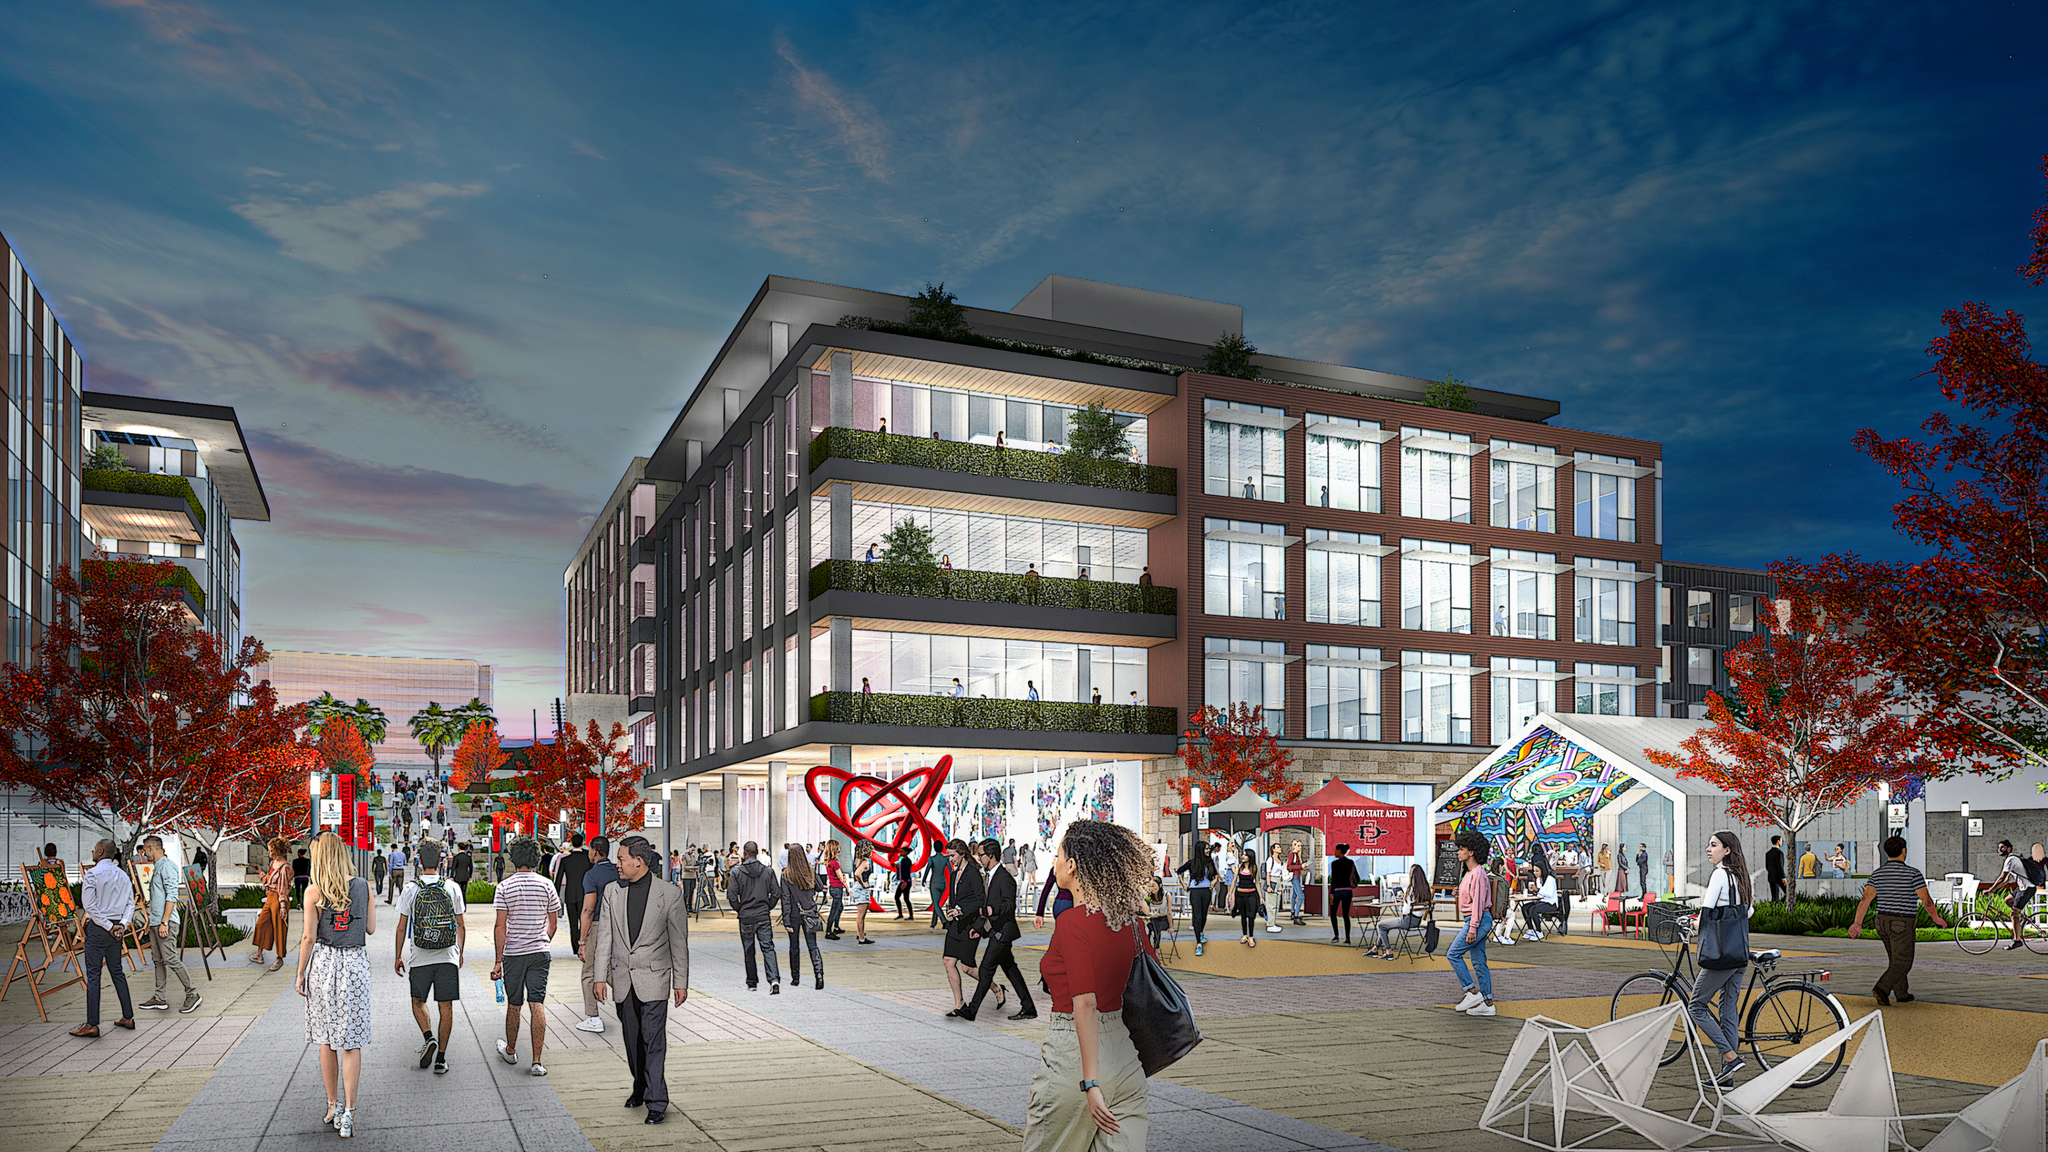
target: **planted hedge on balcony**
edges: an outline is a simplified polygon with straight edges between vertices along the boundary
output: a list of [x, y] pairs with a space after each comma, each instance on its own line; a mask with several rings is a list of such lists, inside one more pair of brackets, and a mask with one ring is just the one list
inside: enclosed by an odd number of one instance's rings
[[206, 520], [204, 509], [186, 477], [108, 469], [85, 469], [81, 475], [81, 488], [91, 490], [181, 497], [189, 503], [195, 521], [203, 532]]
[[1075, 455], [938, 440], [836, 427], [824, 429], [812, 442], [811, 465], [814, 469], [830, 457], [990, 476], [1066, 484], [1172, 496], [1176, 493], [1176, 474], [1172, 469], [1123, 461], [1099, 460]]
[[1173, 735], [1178, 733], [1177, 712], [1168, 707], [976, 698], [959, 698], [886, 693], [826, 692], [812, 696], [810, 714], [812, 721], [1007, 730], [1023, 730], [1126, 734]]
[[812, 568], [810, 594], [814, 597], [832, 589], [991, 603], [1037, 604], [1042, 606], [1170, 615], [1177, 611], [1177, 589], [1103, 581], [1042, 577], [1035, 582], [1019, 574], [963, 570], [944, 572], [935, 567], [844, 560], [823, 562]]
[[114, 565], [134, 565], [163, 569], [163, 576], [156, 582], [159, 586], [181, 588], [190, 595], [200, 612], [205, 612], [207, 596], [203, 587], [195, 576], [183, 566], [171, 562], [167, 559], [148, 558], [140, 560], [119, 560], [115, 559], [87, 560], [83, 566], [89, 584], [93, 576], [102, 571], [111, 570]]

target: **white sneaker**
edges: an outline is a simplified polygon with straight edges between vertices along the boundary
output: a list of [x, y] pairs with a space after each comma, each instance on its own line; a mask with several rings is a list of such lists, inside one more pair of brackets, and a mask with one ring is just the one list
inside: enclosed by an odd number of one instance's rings
[[538, 1077], [543, 1077], [547, 1075], [547, 1070], [542, 1064], [535, 1062], [531, 1067], [531, 1075]]
[[605, 1028], [604, 1023], [601, 1017], [594, 1015], [579, 1022], [574, 1026], [579, 1030], [600, 1034], [604, 1032]]
[[497, 1050], [503, 1060], [509, 1064], [517, 1064], [515, 1049], [509, 1049], [503, 1039], [499, 1038], [496, 1042]]
[[1483, 1002], [1484, 998], [1477, 990], [1471, 990], [1456, 1004], [1454, 1010], [1464, 1012]]
[[1466, 1010], [1467, 1015], [1478, 1017], [1491, 1017], [1497, 1015], [1496, 1006], [1482, 1002]]
[[1269, 925], [1268, 930], [1269, 933], [1279, 933], [1283, 930], [1279, 925], [1275, 924], [1273, 925]]

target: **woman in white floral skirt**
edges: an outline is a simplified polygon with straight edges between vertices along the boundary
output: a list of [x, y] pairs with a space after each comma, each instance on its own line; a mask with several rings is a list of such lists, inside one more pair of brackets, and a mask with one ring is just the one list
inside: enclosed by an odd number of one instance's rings
[[[341, 1137], [352, 1137], [363, 1049], [371, 1040], [371, 996], [367, 936], [375, 932], [375, 905], [371, 902], [369, 881], [354, 875], [347, 847], [332, 832], [319, 835], [312, 848], [312, 873], [295, 987], [307, 1001], [308, 1042], [321, 1044], [321, 1062], [328, 1107], [325, 1122], [333, 1124]], [[343, 1091], [337, 1095], [337, 1079]]]

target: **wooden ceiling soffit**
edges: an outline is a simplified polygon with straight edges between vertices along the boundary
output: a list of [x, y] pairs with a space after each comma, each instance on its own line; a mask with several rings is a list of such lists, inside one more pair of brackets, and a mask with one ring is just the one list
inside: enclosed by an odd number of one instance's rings
[[[915, 488], [867, 483], [853, 483], [852, 496], [857, 500], [926, 507], [1138, 528], [1151, 528], [1175, 519], [1171, 513], [1155, 513], [1138, 510], [989, 496], [938, 489]], [[828, 485], [821, 484], [813, 495], [829, 495]]]
[[[852, 374], [887, 381], [895, 381], [1085, 407], [1090, 402], [1115, 411], [1142, 414], [1154, 413], [1176, 397], [1169, 395], [1134, 391], [1048, 376], [1036, 376], [856, 350], [852, 352]], [[831, 348], [821, 348], [811, 367], [817, 371], [829, 371]], [[1047, 357], [1048, 366], [1062, 361]]]

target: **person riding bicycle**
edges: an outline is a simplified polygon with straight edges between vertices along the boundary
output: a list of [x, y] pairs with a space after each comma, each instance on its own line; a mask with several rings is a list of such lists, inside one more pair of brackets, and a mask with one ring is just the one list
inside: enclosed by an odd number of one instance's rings
[[[1718, 831], [1709, 838], [1706, 851], [1712, 874], [1701, 910], [1729, 907], [1739, 908], [1743, 917], [1739, 946], [1718, 960], [1700, 959], [1700, 975], [1694, 986], [1688, 1010], [1697, 1029], [1722, 1053], [1722, 1068], [1715, 1082], [1723, 1087], [1733, 1086], [1735, 1074], [1746, 1066], [1737, 1049], [1740, 1036], [1737, 1020], [1742, 978], [1749, 963], [1747, 947], [1747, 916], [1754, 914], [1751, 879], [1738, 838], [1732, 831]], [[1717, 995], [1720, 1000], [1718, 1021], [1713, 1017], [1712, 1002]]]
[[2026, 866], [2027, 861], [2013, 851], [2011, 840], [2000, 840], [1998, 850], [2003, 862], [1998, 879], [1988, 890], [1994, 892], [2012, 892], [2008, 902], [2012, 912], [2012, 939], [2006, 946], [2009, 951], [2022, 946], [2022, 927], [2027, 909], [2038, 889]]

